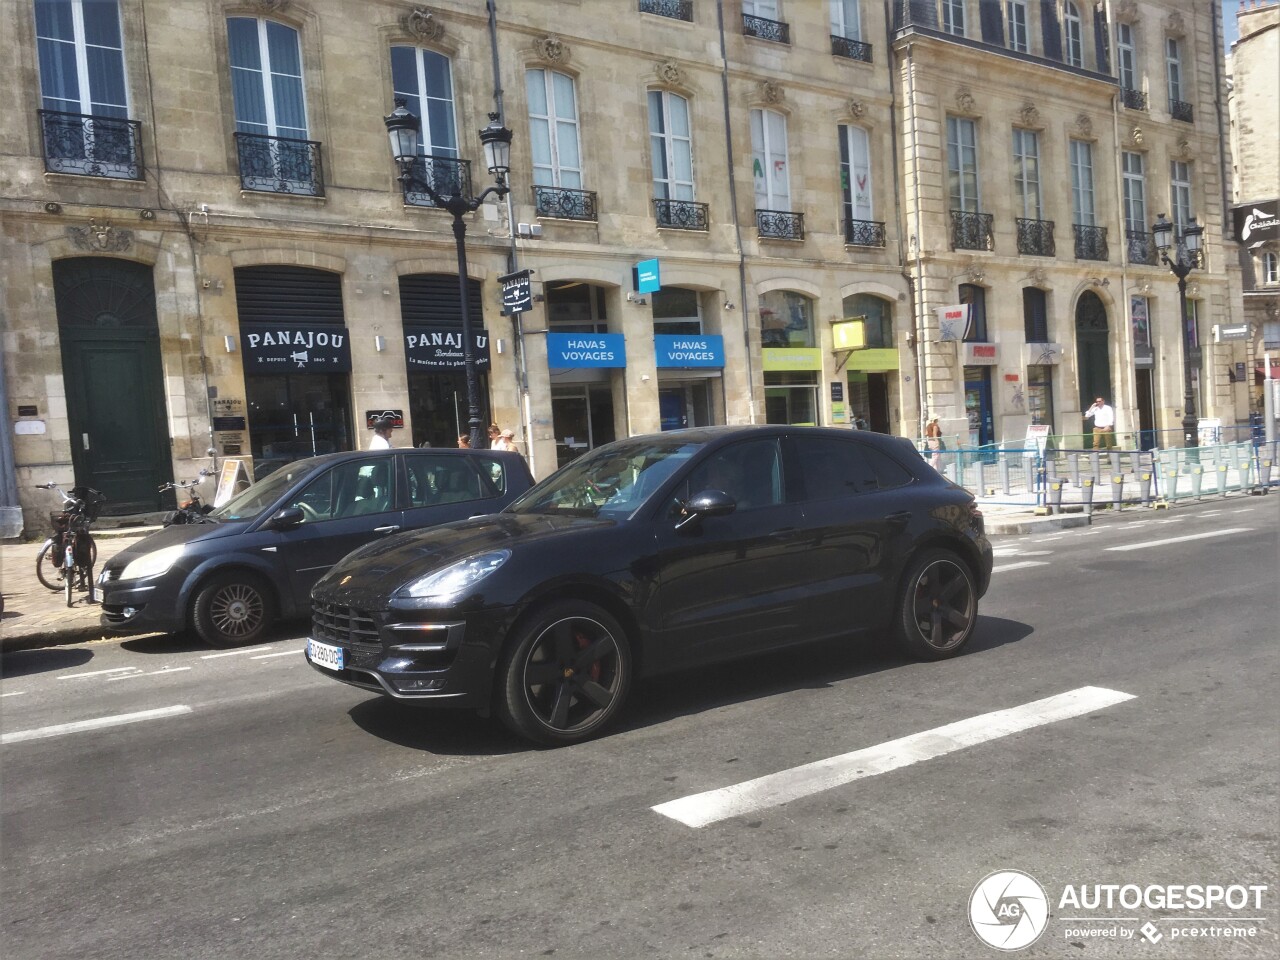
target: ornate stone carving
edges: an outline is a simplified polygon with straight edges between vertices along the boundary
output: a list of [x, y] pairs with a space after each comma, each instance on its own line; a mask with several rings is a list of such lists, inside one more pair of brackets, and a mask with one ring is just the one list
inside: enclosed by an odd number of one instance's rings
[[1138, 294], [1145, 296], [1150, 294], [1151, 290], [1151, 285], [1149, 280], [1140, 280], [1135, 283], [1135, 289]]
[[546, 62], [557, 63], [565, 63], [569, 58], [569, 48], [558, 36], [548, 35], [534, 41], [534, 49], [538, 57]]
[[1079, 113], [1075, 119], [1075, 130], [1078, 136], [1087, 139], [1092, 139], [1094, 135], [1093, 122], [1089, 116], [1084, 113]]
[[960, 87], [955, 94], [955, 101], [960, 110], [966, 113], [976, 113], [976, 103], [975, 99], [967, 87]]
[[1120, 0], [1113, 7], [1113, 16], [1116, 22], [1121, 23], [1135, 24], [1139, 18], [1138, 3], [1134, 0]]
[[1048, 282], [1047, 272], [1042, 268], [1034, 268], [1031, 272], [1028, 278], [1037, 286], [1047, 286]]
[[95, 218], [91, 218], [87, 227], [69, 226], [67, 232], [73, 244], [79, 249], [106, 252], [121, 252], [131, 248], [133, 241], [133, 233], [129, 230], [116, 230], [109, 221], [99, 223]]
[[782, 102], [784, 98], [784, 91], [780, 84], [772, 80], [765, 80], [759, 82], [757, 86], [757, 95], [759, 99], [767, 103], [774, 104], [778, 104]]
[[668, 59], [658, 62], [656, 69], [656, 75], [661, 82], [675, 86], [683, 86], [685, 82], [684, 71], [676, 61]]
[[1037, 128], [1041, 126], [1041, 120], [1039, 112], [1033, 103], [1026, 101], [1022, 105], [1019, 111], [1019, 118], [1022, 125], [1029, 128]]
[[1178, 140], [1176, 145], [1177, 153], [1180, 157], [1187, 158], [1191, 155], [1191, 146], [1189, 140], [1185, 137], [1180, 137]]
[[862, 101], [854, 99], [848, 102], [848, 109], [849, 115], [855, 119], [861, 119], [864, 115], [866, 111], [866, 106]]
[[985, 281], [985, 273], [981, 264], [976, 260], [971, 258], [966, 263], [964, 267], [965, 272], [968, 282], [975, 284], [983, 284]]
[[1186, 27], [1184, 18], [1181, 12], [1175, 10], [1169, 14], [1165, 22], [1165, 33], [1171, 37], [1180, 39], [1186, 35]]
[[290, 6], [291, 0], [248, 0], [249, 6], [266, 15], [279, 14], [285, 10]]
[[420, 41], [437, 43], [444, 35], [444, 25], [435, 15], [433, 11], [423, 7], [415, 7], [412, 11], [398, 18], [402, 31]]
[[1133, 146], [1142, 146], [1145, 138], [1144, 133], [1140, 125], [1136, 125], [1131, 129], [1129, 140]]

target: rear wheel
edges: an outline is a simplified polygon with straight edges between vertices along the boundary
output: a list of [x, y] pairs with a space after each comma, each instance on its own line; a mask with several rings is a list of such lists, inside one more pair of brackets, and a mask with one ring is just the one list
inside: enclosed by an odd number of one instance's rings
[[251, 573], [234, 571], [216, 575], [202, 585], [197, 592], [192, 613], [193, 625], [197, 634], [207, 643], [215, 647], [230, 647], [250, 645], [259, 641], [269, 628], [275, 617], [274, 600], [271, 591], [262, 579]]
[[899, 640], [906, 651], [917, 659], [936, 660], [956, 655], [969, 640], [976, 625], [978, 601], [974, 578], [967, 564], [955, 554], [941, 549], [925, 550], [913, 560], [904, 576], [895, 625]]
[[540, 744], [558, 746], [579, 742], [597, 734], [621, 708], [630, 687], [632, 658], [624, 629], [606, 610], [586, 601], [569, 600], [553, 603], [539, 609], [517, 629], [499, 664], [497, 707], [500, 718], [514, 732]]

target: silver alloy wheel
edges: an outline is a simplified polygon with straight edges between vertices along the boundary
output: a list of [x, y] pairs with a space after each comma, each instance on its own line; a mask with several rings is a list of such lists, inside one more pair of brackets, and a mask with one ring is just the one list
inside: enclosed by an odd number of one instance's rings
[[955, 560], [939, 558], [931, 562], [921, 570], [912, 586], [910, 618], [921, 639], [931, 648], [938, 651], [947, 651], [963, 643], [973, 627], [977, 607], [973, 584], [967, 571]]
[[262, 595], [252, 586], [242, 583], [229, 583], [216, 592], [209, 606], [209, 617], [213, 627], [220, 633], [229, 638], [243, 637], [255, 631], [262, 625], [265, 613], [265, 605]]

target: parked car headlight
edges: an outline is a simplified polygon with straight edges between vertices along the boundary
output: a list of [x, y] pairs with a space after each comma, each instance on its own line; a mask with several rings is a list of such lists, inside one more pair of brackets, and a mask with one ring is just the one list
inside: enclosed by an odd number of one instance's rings
[[448, 600], [454, 598], [499, 568], [511, 556], [511, 551], [504, 549], [482, 554], [459, 561], [424, 576], [401, 589], [402, 596], [418, 599]]
[[120, 580], [142, 579], [160, 575], [168, 571], [181, 556], [185, 548], [185, 544], [178, 544], [147, 553], [129, 562], [121, 573]]

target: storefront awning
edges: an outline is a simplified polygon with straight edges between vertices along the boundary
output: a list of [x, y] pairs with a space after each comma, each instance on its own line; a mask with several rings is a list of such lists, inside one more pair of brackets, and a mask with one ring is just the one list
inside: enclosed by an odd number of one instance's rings
[[[1280, 359], [1271, 359], [1270, 379], [1280, 380]], [[1255, 364], [1255, 373], [1258, 378], [1267, 379], [1267, 371], [1265, 362], [1260, 361]]]

